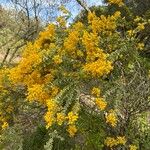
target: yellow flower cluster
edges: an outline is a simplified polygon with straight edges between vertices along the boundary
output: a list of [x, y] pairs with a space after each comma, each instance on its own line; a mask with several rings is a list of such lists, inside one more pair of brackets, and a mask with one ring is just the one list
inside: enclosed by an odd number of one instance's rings
[[79, 32], [75, 30], [71, 32], [70, 31], [68, 37], [65, 39], [64, 46], [65, 51], [69, 53], [71, 55], [75, 56], [77, 43], [79, 42]]
[[116, 4], [120, 7], [124, 5], [123, 0], [109, 0], [107, 1], [111, 4]]
[[112, 68], [112, 64], [111, 62], [107, 60], [107, 56], [103, 51], [103, 50], [99, 48], [99, 37], [97, 33], [96, 32], [90, 33], [89, 34], [86, 30], [83, 34], [82, 42], [86, 49], [86, 63], [83, 67], [83, 70], [89, 74], [95, 77], [105, 75], [103, 74], [107, 74], [112, 70], [113, 66]]
[[3, 122], [2, 126], [2, 130], [3, 130], [7, 128], [9, 126], [7, 122]]
[[77, 131], [77, 129], [75, 125], [69, 125], [68, 129], [67, 130], [69, 133], [70, 137], [73, 137]]
[[129, 149], [130, 148], [129, 150], [136, 150], [138, 149], [137, 146], [133, 145], [129, 145]]
[[17, 64], [19, 65], [15, 67], [11, 69], [10, 68], [10, 73], [9, 77], [12, 82], [15, 83], [23, 83], [24, 85], [24, 82], [23, 82], [26, 76], [27, 75], [31, 73], [33, 69], [34, 68], [42, 62], [42, 60], [40, 52], [38, 52], [38, 49], [35, 49], [34, 45], [33, 45], [30, 43], [29, 42], [25, 50], [22, 58], [19, 64]]
[[62, 125], [62, 124], [65, 120], [66, 118], [64, 113], [57, 113], [57, 121], [58, 125]]
[[116, 11], [113, 16], [108, 15], [108, 17], [107, 17], [103, 15], [102, 15], [99, 17], [96, 16], [95, 13], [90, 12], [88, 15], [88, 21], [91, 26], [91, 28], [94, 34], [95, 33], [100, 33], [102, 32], [108, 35], [111, 35], [112, 34], [112, 30], [113, 32], [116, 28], [116, 21], [120, 16], [121, 13], [118, 11]]
[[138, 16], [136, 16], [136, 19], [135, 17], [134, 22], [138, 22], [142, 20], [142, 17]]
[[99, 97], [101, 92], [99, 88], [93, 87], [92, 92], [91, 90], [91, 94], [97, 97]]
[[143, 50], [144, 48], [144, 43], [139, 43], [138, 42], [137, 47], [139, 50]]
[[39, 37], [34, 44], [34, 47], [39, 48], [44, 47], [42, 48], [46, 48], [44, 46], [48, 47], [46, 46], [49, 45], [50, 45], [51, 41], [54, 39], [55, 35], [55, 29], [56, 31], [55, 26], [54, 24], [49, 24], [47, 28], [44, 30], [46, 31], [40, 32]]
[[105, 74], [109, 74], [112, 69], [113, 69], [112, 64], [110, 61], [105, 60], [105, 61], [100, 59], [94, 62], [88, 63], [87, 63], [84, 65], [83, 70], [89, 74], [90, 75], [94, 77], [100, 77], [104, 75]]
[[145, 23], [138, 23], [137, 29], [140, 30], [140, 31], [145, 29]]
[[48, 99], [46, 102], [47, 107], [47, 111], [45, 115], [44, 114], [44, 118], [46, 122], [46, 127], [47, 129], [53, 125], [54, 122], [55, 124], [56, 120], [55, 115], [58, 110], [58, 106], [55, 100], [53, 99]]
[[[112, 62], [108, 60], [108, 54], [100, 47], [101, 43], [101, 35], [110, 35], [115, 32], [117, 19], [120, 17], [120, 12], [117, 12], [112, 15], [107, 17], [103, 15], [98, 17], [93, 13], [88, 13], [88, 25], [86, 26], [80, 22], [78, 22], [68, 28], [66, 27], [66, 23], [63, 17], [56, 18], [60, 25], [51, 24], [43, 31], [39, 35], [39, 36], [34, 43], [28, 43], [25, 49], [21, 60], [16, 67], [12, 68], [9, 73], [9, 78], [14, 86], [19, 85], [24, 86], [27, 91], [27, 98], [30, 102], [37, 101], [45, 107], [47, 107], [47, 111], [44, 116], [47, 128], [51, 127], [55, 123], [62, 125], [66, 120], [67, 124], [67, 130], [72, 138], [77, 131], [75, 124], [78, 118], [78, 115], [72, 111], [67, 114], [64, 111], [63, 106], [59, 105], [59, 102], [56, 102], [58, 93], [60, 92], [60, 88], [59, 81], [61, 80], [68, 77], [78, 81], [87, 75], [92, 78], [95, 77], [100, 77], [109, 74], [112, 69], [113, 69]], [[91, 94], [97, 97], [96, 103], [101, 110], [105, 110], [107, 103], [104, 99], [100, 98], [100, 89], [96, 88], [93, 88]], [[116, 117], [112, 111], [106, 117], [106, 122], [111, 124], [112, 126], [116, 126]], [[65, 14], [69, 13], [63, 7], [59, 9]], [[56, 31], [60, 26], [65, 27], [61, 34], [62, 27], [57, 33]], [[81, 75], [83, 72], [83, 76]]]
[[68, 121], [68, 125], [69, 125], [67, 130], [69, 133], [70, 137], [73, 137], [77, 131], [77, 129], [75, 125], [76, 120], [77, 122], [78, 116], [78, 115], [73, 113], [72, 111], [70, 112], [69, 112], [67, 117]]
[[95, 102], [96, 104], [100, 110], [104, 110], [106, 108], [107, 104], [107, 102], [102, 98], [96, 98]]
[[39, 84], [36, 84], [31, 87], [29, 88], [28, 89], [27, 99], [31, 102], [34, 101], [37, 101], [43, 104], [45, 104], [45, 102], [49, 97], [48, 92], [47, 94], [45, 90], [44, 92], [44, 86]]
[[72, 111], [68, 113], [68, 118], [67, 116], [68, 120], [68, 124], [71, 125], [69, 124], [74, 124], [77, 120], [78, 119], [78, 115], [74, 114]]
[[125, 145], [127, 141], [125, 137], [126, 136], [118, 136], [117, 138], [109, 137], [106, 138], [105, 141], [106, 146], [111, 148], [116, 146], [119, 145]]
[[53, 58], [54, 63], [58, 65], [62, 63], [62, 59], [59, 55], [55, 55]]
[[[7, 119], [8, 121], [7, 116], [4, 115], [3, 112], [0, 111], [0, 128], [1, 126], [0, 131], [2, 128], [2, 130], [6, 129], [9, 125], [7, 121]], [[1, 104], [0, 103], [0, 105], [1, 105]]]
[[117, 118], [115, 113], [114, 110], [110, 110], [108, 113], [108, 115], [107, 113], [105, 117], [106, 119], [106, 123], [110, 124], [113, 128], [114, 127], [117, 125]]

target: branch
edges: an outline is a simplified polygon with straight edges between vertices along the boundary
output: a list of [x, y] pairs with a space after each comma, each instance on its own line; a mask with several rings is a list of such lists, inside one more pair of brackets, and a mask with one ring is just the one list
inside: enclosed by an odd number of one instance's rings
[[88, 12], [90, 12], [90, 10], [85, 3], [80, 0], [76, 0], [78, 4], [82, 7]]

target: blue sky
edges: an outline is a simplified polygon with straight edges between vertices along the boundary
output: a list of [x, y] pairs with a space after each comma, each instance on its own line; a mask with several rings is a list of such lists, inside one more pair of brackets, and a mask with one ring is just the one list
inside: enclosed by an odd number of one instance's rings
[[[71, 12], [72, 16], [72, 20], [82, 9], [76, 1], [77, 0], [70, 0], [70, 2], [66, 5], [67, 9]], [[88, 6], [89, 7], [95, 5], [102, 5], [102, 0], [85, 0]], [[7, 8], [11, 8], [13, 6], [11, 5], [10, 5], [9, 1], [11, 0], [0, 0], [0, 4], [5, 7]], [[44, 1], [51, 2], [53, 1], [51, 0], [43, 0], [44, 3]], [[58, 2], [62, 0], [60, 0], [56, 0], [54, 1], [60, 3]], [[43, 10], [43, 15], [45, 13]]]

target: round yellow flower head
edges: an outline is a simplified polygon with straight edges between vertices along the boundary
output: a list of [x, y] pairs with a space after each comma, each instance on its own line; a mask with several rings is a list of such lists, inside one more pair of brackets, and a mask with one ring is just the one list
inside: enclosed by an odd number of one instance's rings
[[107, 113], [109, 114], [106, 114], [105, 118], [106, 116], [106, 123], [110, 124], [113, 128], [114, 127], [117, 125], [117, 120], [116, 115], [114, 111], [115, 110], [111, 110]]
[[69, 133], [70, 137], [73, 137], [77, 131], [77, 129], [75, 125], [69, 125], [68, 129], [67, 130]]
[[118, 136], [117, 139], [117, 143], [122, 145], [126, 145], [125, 144], [127, 141], [124, 135], [122, 138], [122, 136]]
[[99, 88], [93, 87], [92, 91], [91, 92], [92, 95], [99, 97], [100, 96], [100, 92], [101, 92]]
[[74, 114], [73, 112], [69, 112], [67, 117], [68, 121], [68, 124], [74, 124], [77, 120], [78, 119], [78, 115]]
[[100, 110], [104, 110], [106, 108], [107, 104], [107, 102], [102, 98], [96, 98], [96, 103], [98, 107]]
[[133, 145], [130, 145], [129, 147], [130, 149], [128, 150], [137, 150], [137, 146]]
[[3, 122], [2, 127], [3, 130], [7, 128], [9, 126], [7, 122]]
[[57, 113], [57, 121], [58, 125], [62, 125], [62, 124], [65, 120], [65, 114], [63, 113]]

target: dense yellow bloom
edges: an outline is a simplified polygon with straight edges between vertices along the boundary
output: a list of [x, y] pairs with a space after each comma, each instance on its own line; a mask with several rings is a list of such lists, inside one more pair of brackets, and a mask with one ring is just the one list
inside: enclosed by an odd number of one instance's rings
[[94, 87], [91, 92], [91, 94], [96, 96], [99, 97], [100, 96], [100, 92], [101, 92], [99, 88]]
[[99, 77], [104, 75], [105, 74], [109, 74], [112, 69], [113, 69], [112, 64], [110, 61], [104, 60], [98, 59], [100, 60], [98, 60], [94, 62], [88, 63], [84, 65], [83, 70], [89, 74], [94, 77]]
[[100, 110], [104, 110], [106, 108], [107, 104], [107, 102], [102, 98], [96, 98], [95, 103], [96, 101], [96, 104]]
[[33, 87], [28, 88], [28, 94], [27, 99], [30, 101], [38, 101], [42, 103], [46, 103], [44, 102], [48, 99], [49, 95], [44, 91], [44, 86], [39, 84], [36, 84], [32, 86]]
[[107, 1], [111, 4], [117, 4], [119, 7], [124, 5], [123, 0], [109, 0]]
[[130, 149], [128, 150], [137, 150], [138, 149], [137, 146], [133, 145], [130, 145], [129, 147]]
[[58, 125], [62, 125], [62, 124], [65, 120], [65, 114], [63, 113], [57, 113], [57, 121]]
[[37, 47], [42, 47], [46, 44], [50, 44], [51, 40], [55, 37], [55, 25], [53, 24], [49, 24], [47, 28], [44, 30], [46, 31], [40, 32], [39, 37], [36, 41], [35, 44]]
[[46, 127], [47, 129], [53, 125], [53, 122], [54, 124], [56, 120], [55, 119], [53, 112], [49, 111], [45, 113], [47, 114], [44, 115], [44, 118], [46, 122]]
[[118, 11], [113, 15], [112, 16], [108, 15], [107, 17], [103, 15], [102, 15], [99, 17], [96, 16], [95, 13], [91, 13], [91, 11], [88, 15], [88, 21], [90, 25], [91, 23], [91, 28], [94, 33], [97, 33], [102, 32], [108, 35], [110, 35], [112, 32], [113, 31], [116, 29], [116, 21], [120, 16], [120, 12]]
[[46, 101], [46, 105], [48, 109], [48, 111], [54, 111], [52, 112], [57, 111], [58, 107], [58, 106], [55, 100], [53, 99], [47, 99]]
[[70, 137], [73, 137], [77, 131], [77, 129], [75, 125], [69, 125], [68, 130], [67, 128], [68, 133], [69, 131]]
[[[60, 102], [59, 104], [59, 97], [57, 103], [57, 95], [60, 94], [61, 96], [61, 91], [64, 85], [67, 87], [68, 82], [67, 77], [72, 80], [79, 81], [79, 84], [83, 76], [88, 76], [92, 78], [95, 77], [95, 78], [100, 77], [109, 73], [113, 69], [112, 62], [108, 60], [108, 54], [102, 48], [105, 43], [103, 43], [103, 37], [108, 36], [115, 32], [117, 26], [116, 22], [120, 15], [119, 11], [111, 15], [106, 16], [102, 15], [98, 17], [93, 13], [89, 13], [88, 18], [89, 25], [86, 26], [80, 22], [75, 23], [71, 26], [60, 33], [59, 27], [66, 26], [65, 18], [61, 17], [57, 18], [60, 26], [51, 24], [45, 29], [47, 30], [41, 32], [39, 36], [34, 43], [28, 43], [21, 60], [17, 66], [10, 70], [10, 74], [9, 76], [12, 82], [16, 84], [22, 85], [26, 88], [28, 93], [26, 98], [30, 101], [37, 101], [44, 105], [48, 109], [44, 116], [44, 119], [46, 124], [46, 128], [50, 127], [54, 124], [62, 125], [66, 121], [68, 126], [67, 130], [72, 138], [77, 131], [75, 124], [78, 118], [79, 104], [72, 107], [72, 111], [65, 115], [65, 113], [69, 110], [65, 110], [64, 114], [60, 111], [64, 110], [63, 106], [65, 106]], [[106, 118], [106, 122], [114, 126], [116, 125], [117, 121], [114, 112], [109, 112]], [[107, 102], [101, 98], [97, 98], [96, 103], [101, 110], [104, 110], [107, 106]], [[118, 137], [108, 145], [123, 144], [125, 143], [125, 139], [122, 137]], [[100, 97], [100, 89], [96, 88], [93, 88], [91, 93], [96, 97]], [[62, 6], [61, 10], [65, 13], [68, 13]], [[11, 113], [11, 108], [7, 110]], [[59, 82], [64, 81], [61, 83]]]
[[78, 115], [74, 114], [71, 110], [71, 112], [69, 112], [67, 117], [68, 121], [69, 126], [70, 124], [74, 124], [77, 120], [78, 119]]
[[113, 128], [114, 127], [117, 125], [117, 120], [116, 115], [114, 111], [115, 110], [111, 110], [107, 113], [109, 114], [106, 114], [105, 118], [106, 116], [106, 123], [110, 124]]
[[34, 47], [35, 46], [30, 43], [28, 43], [26, 48], [23, 54], [23, 56], [19, 64], [17, 64], [19, 65], [11, 69], [10, 70], [9, 79], [14, 83], [22, 83], [24, 84], [26, 83], [27, 79], [24, 83], [24, 80], [25, 76], [32, 72], [33, 67], [34, 68], [42, 62], [42, 59], [40, 51], [39, 53], [37, 48], [36, 50]]
[[44, 114], [44, 118], [46, 123], [46, 128], [48, 128], [52, 126], [54, 122], [55, 124], [56, 120], [55, 115], [58, 110], [58, 106], [55, 100], [53, 99], [47, 99], [46, 101], [47, 111], [45, 115]]
[[77, 31], [71, 31], [73, 32], [69, 32], [69, 34], [67, 38], [65, 40], [64, 45], [65, 51], [74, 56], [76, 51], [76, 47], [79, 40], [79, 32]]
[[32, 87], [32, 85], [37, 84], [42, 84], [43, 81], [42, 80], [41, 74], [36, 70], [35, 70], [30, 74], [26, 75], [23, 80], [24, 85], [27, 85], [28, 87]]

